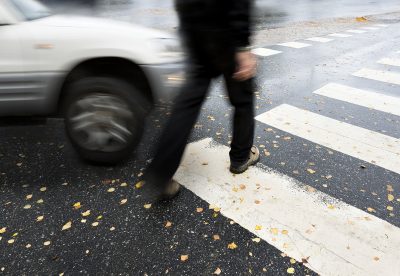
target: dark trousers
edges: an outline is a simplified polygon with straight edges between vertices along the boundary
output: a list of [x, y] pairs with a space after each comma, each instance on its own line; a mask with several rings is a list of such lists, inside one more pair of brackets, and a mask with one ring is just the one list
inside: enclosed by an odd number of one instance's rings
[[253, 80], [237, 81], [232, 78], [236, 66], [235, 59], [235, 49], [231, 48], [229, 41], [218, 35], [214, 37], [209, 33], [203, 35], [191, 32], [190, 36], [185, 36], [191, 62], [188, 72], [186, 83], [177, 97], [170, 117], [162, 134], [153, 160], [146, 171], [146, 178], [160, 187], [166, 184], [174, 175], [179, 165], [193, 126], [196, 122], [203, 103], [205, 99], [212, 79], [220, 75], [224, 77], [230, 101], [234, 107], [233, 130], [233, 138], [231, 143], [230, 158], [232, 162], [241, 164], [248, 159], [253, 140], [254, 132], [253, 87]]

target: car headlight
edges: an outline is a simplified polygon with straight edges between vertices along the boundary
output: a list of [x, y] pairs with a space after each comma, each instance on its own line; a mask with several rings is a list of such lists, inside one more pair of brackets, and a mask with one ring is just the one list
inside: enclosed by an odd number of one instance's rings
[[184, 54], [184, 52], [181, 44], [179, 40], [175, 38], [159, 38], [155, 39], [152, 39], [151, 42], [153, 44], [152, 47], [156, 48], [156, 49], [160, 58], [183, 58]]

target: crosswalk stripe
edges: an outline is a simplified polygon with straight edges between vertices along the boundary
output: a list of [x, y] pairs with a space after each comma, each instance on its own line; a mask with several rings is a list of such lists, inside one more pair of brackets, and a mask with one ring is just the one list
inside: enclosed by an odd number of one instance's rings
[[336, 37], [345, 38], [350, 37], [353, 35], [341, 33], [332, 33], [334, 34], [329, 34], [328, 36]]
[[378, 63], [387, 65], [396, 66], [400, 66], [400, 59], [398, 58], [383, 58], [379, 60]]
[[400, 85], [400, 73], [391, 72], [389, 71], [377, 70], [365, 68], [362, 69], [352, 74], [354, 76], [370, 79], [378, 81], [383, 82]]
[[289, 105], [283, 104], [256, 117], [257, 120], [261, 122], [308, 140], [348, 155], [365, 161], [400, 174], [400, 140], [393, 137], [369, 130], [330, 118]]
[[388, 27], [388, 25], [386, 24], [374, 24], [374, 26], [381, 27]]
[[256, 48], [252, 50], [252, 53], [259, 56], [270, 56], [282, 53], [281, 51], [274, 50], [266, 48]]
[[373, 109], [392, 114], [400, 116], [400, 98], [393, 97], [370, 91], [355, 88], [335, 83], [330, 83], [313, 92], [316, 94], [343, 101]]
[[[176, 175], [175, 179], [201, 198], [210, 203], [210, 208], [220, 208], [221, 213], [249, 231], [266, 241], [297, 261], [308, 260], [305, 265], [321, 275], [379, 275], [383, 272], [387, 275], [400, 275], [400, 267], [398, 263], [400, 256], [400, 229], [385, 221], [323, 193], [307, 186], [291, 178], [273, 171], [261, 165], [249, 169], [246, 173], [235, 176], [228, 172], [229, 160], [229, 147], [217, 144], [208, 138], [191, 144], [187, 147], [183, 161]], [[233, 238], [226, 243], [235, 242], [239, 247], [244, 243], [253, 241], [240, 241], [238, 236]]]
[[311, 46], [312, 45], [304, 43], [298, 42], [286, 42], [288, 43], [284, 43], [278, 44], [278, 45], [286, 47], [294, 48], [299, 49], [299, 48], [303, 48]]
[[305, 40], [311, 41], [325, 43], [332, 41], [334, 40], [332, 39], [331, 39], [323, 37], [311, 37], [313, 38], [308, 38]]
[[366, 31], [360, 30], [347, 30], [347, 32], [352, 33], [358, 34], [365, 33], [366, 33]]

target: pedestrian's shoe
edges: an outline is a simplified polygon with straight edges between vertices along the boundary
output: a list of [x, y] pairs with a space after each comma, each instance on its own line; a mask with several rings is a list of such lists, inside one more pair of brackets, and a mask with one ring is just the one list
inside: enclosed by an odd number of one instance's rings
[[160, 197], [160, 200], [170, 200], [177, 196], [179, 194], [181, 187], [181, 185], [176, 181], [172, 179], [168, 182], [168, 183], [165, 189], [162, 193]]
[[231, 163], [230, 168], [230, 172], [231, 172], [235, 174], [240, 174], [244, 172], [248, 169], [248, 167], [256, 164], [260, 159], [260, 154], [258, 149], [256, 146], [252, 146], [250, 151], [248, 160], [241, 164], [235, 164]]

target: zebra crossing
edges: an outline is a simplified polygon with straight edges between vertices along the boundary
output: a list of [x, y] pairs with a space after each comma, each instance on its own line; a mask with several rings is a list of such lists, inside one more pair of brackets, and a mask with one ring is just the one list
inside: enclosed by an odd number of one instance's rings
[[[229, 148], [216, 142], [209, 137], [189, 145], [176, 177], [180, 183], [210, 204], [210, 208], [219, 208], [224, 215], [294, 259], [321, 275], [394, 275], [400, 275], [400, 228], [376, 216], [371, 212], [357, 208], [327, 194], [317, 190], [295, 179], [262, 165], [249, 169], [244, 175], [234, 176], [228, 172], [229, 162]], [[325, 116], [288, 104], [282, 104], [255, 117], [258, 122], [296, 136], [340, 153], [369, 163], [400, 175], [400, 139]], [[366, 109], [366, 113], [372, 110], [400, 117], [400, 97], [384, 95], [385, 91], [368, 90], [331, 81], [311, 93], [335, 101], [345, 102]], [[375, 81], [392, 85], [400, 85], [400, 73], [391, 71], [391, 66], [398, 66], [398, 59], [386, 57], [378, 60], [377, 64], [389, 66], [384, 69], [362, 68], [350, 75], [364, 80]], [[282, 52], [264, 48], [257, 48], [253, 52], [262, 56], [273, 56]], [[298, 48], [311, 47], [296, 43], [290, 42], [279, 45], [287, 47]], [[310, 41], [324, 42], [314, 38]]]

